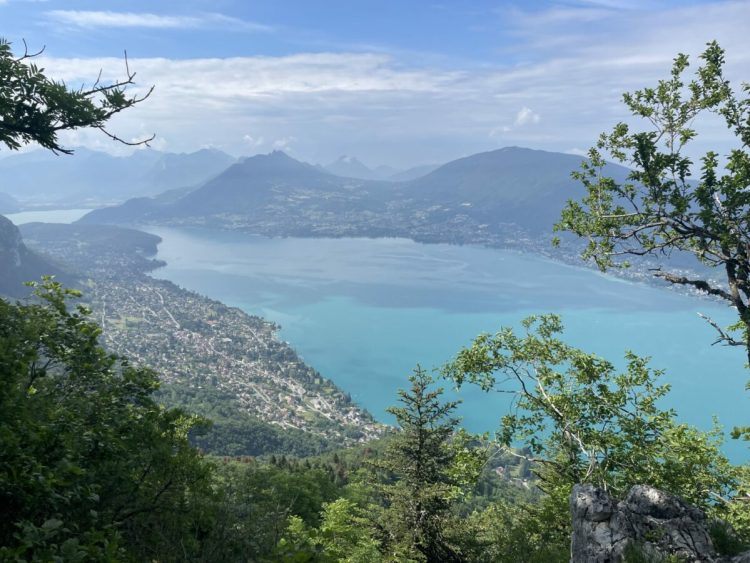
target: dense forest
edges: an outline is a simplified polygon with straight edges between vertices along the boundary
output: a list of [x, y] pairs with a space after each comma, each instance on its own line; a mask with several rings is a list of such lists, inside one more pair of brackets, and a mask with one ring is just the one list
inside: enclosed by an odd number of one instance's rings
[[[50, 278], [34, 284], [34, 299], [0, 303], [0, 559], [10, 561], [424, 561], [549, 562], [569, 560], [571, 530], [569, 500], [574, 484], [591, 483], [621, 497], [635, 484], [649, 484], [679, 496], [709, 514], [716, 548], [730, 555], [750, 546], [750, 467], [731, 464], [721, 452], [722, 430], [702, 431], [681, 423], [675, 411], [662, 409], [660, 399], [670, 392], [645, 359], [627, 351], [622, 370], [609, 360], [564, 343], [562, 320], [553, 314], [527, 318], [520, 331], [507, 328], [479, 337], [434, 376], [417, 367], [391, 408], [398, 427], [385, 438], [353, 449], [330, 451], [330, 444], [246, 418], [232, 419], [223, 414], [221, 393], [196, 395], [190, 388], [159, 391], [159, 374], [106, 352], [100, 344], [101, 330], [86, 308], [75, 303], [80, 294]], [[693, 286], [724, 300], [740, 314], [736, 327], [716, 327], [721, 342], [748, 348], [750, 273], [748, 214], [750, 206], [750, 98], [738, 98], [722, 75], [723, 50], [711, 43], [692, 82], [683, 84], [688, 59], [678, 56], [670, 79], [624, 98], [631, 111], [656, 127], [636, 134], [622, 124], [603, 137], [579, 177], [590, 195], [565, 209], [559, 227], [590, 239], [586, 254], [604, 268], [617, 266], [617, 256], [677, 250], [690, 253], [727, 275], [723, 286], [659, 271], [668, 282]], [[12, 150], [32, 140], [49, 149], [65, 152], [55, 136], [59, 130], [103, 126], [110, 116], [142, 101], [123, 92], [133, 77], [88, 91], [71, 91], [47, 78], [24, 57], [14, 58], [7, 43], [0, 45], [0, 141]], [[461, 430], [454, 403], [443, 399], [440, 383], [515, 393], [516, 409], [502, 417], [497, 436], [473, 436]], [[679, 151], [694, 135], [692, 120], [704, 110], [721, 116], [741, 147], [731, 153], [722, 176], [716, 154], [705, 155], [699, 184], [690, 180], [691, 161]], [[607, 153], [635, 170], [623, 185], [598, 174]], [[735, 428], [734, 439], [749, 439], [749, 428]], [[256, 446], [259, 456], [234, 455]], [[717, 380], [718, 385], [742, 386], [742, 382]]]

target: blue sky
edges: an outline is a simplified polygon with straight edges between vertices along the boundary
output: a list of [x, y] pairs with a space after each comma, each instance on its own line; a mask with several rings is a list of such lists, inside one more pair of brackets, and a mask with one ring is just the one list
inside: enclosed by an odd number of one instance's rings
[[[592, 144], [599, 133], [627, 117], [620, 101], [622, 92], [652, 84], [668, 73], [671, 59], [680, 51], [696, 56], [708, 40], [716, 39], [727, 49], [727, 74], [737, 82], [750, 79], [750, 2], [632, 0], [505, 1], [285, 0], [78, 1], [0, 0], [0, 33], [19, 49], [24, 38], [32, 49], [47, 45], [40, 63], [53, 75], [73, 86], [92, 81], [101, 68], [106, 79], [122, 75], [125, 48], [141, 89], [156, 84], [154, 95], [141, 106], [119, 116], [111, 125], [119, 135], [133, 139], [155, 132], [157, 149], [179, 152], [213, 146], [239, 156], [282, 149], [303, 160], [326, 163], [343, 154], [355, 155], [370, 165], [388, 164], [400, 167], [447, 160], [480, 151], [512, 145], [578, 153]], [[732, 141], [722, 128], [707, 122], [695, 152], [713, 146], [727, 151]], [[96, 133], [83, 131], [67, 136], [67, 143], [111, 151], [123, 150]]]

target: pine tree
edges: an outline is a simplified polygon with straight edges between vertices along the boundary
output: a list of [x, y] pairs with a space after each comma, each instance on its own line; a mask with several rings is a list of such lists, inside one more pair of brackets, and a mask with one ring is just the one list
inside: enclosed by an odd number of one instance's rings
[[394, 415], [401, 430], [393, 439], [386, 452], [383, 467], [393, 473], [398, 480], [384, 487], [384, 494], [389, 505], [384, 514], [384, 527], [388, 530], [391, 542], [406, 548], [410, 556], [415, 556], [428, 562], [454, 562], [463, 561], [457, 550], [446, 537], [445, 530], [451, 519], [450, 504], [455, 489], [450, 470], [455, 457], [450, 442], [459, 420], [452, 416], [458, 402], [441, 402], [442, 389], [428, 390], [435, 381], [418, 366], [410, 378], [411, 390], [399, 390], [401, 406], [387, 409]]

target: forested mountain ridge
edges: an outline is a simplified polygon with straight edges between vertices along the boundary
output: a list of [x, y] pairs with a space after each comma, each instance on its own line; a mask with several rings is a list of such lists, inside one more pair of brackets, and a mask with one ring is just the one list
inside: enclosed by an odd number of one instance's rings
[[[414, 201], [414, 207], [428, 209], [432, 206], [442, 206], [437, 214], [461, 211], [473, 219], [486, 224], [490, 230], [496, 222], [513, 223], [531, 233], [549, 233], [559, 214], [559, 210], [566, 201], [580, 196], [582, 188], [579, 183], [571, 177], [571, 173], [579, 169], [583, 160], [580, 156], [518, 147], [508, 147], [477, 154], [452, 161], [421, 177], [405, 183], [401, 187], [402, 196]], [[630, 171], [618, 165], [608, 165], [605, 172], [623, 180]]]
[[232, 166], [216, 177], [163, 209], [165, 217], [209, 217], [213, 215], [224, 216], [228, 214], [251, 217], [263, 222], [265, 210], [271, 210], [287, 201], [293, 207], [298, 201], [311, 208], [318, 206], [323, 210], [360, 208], [377, 199], [380, 184], [367, 181], [339, 177], [292, 158], [279, 150], [266, 155], [260, 155], [248, 158]]
[[[339, 177], [298, 161], [280, 152], [248, 158], [175, 201], [163, 202], [156, 199], [133, 200], [118, 207], [97, 210], [80, 219], [81, 223], [141, 223], [171, 225], [200, 225], [272, 235], [293, 236], [400, 236], [422, 241], [491, 244], [516, 244], [526, 236], [549, 235], [554, 218], [566, 200], [582, 195], [582, 187], [570, 178], [570, 173], [581, 165], [582, 157], [511, 147], [452, 161], [421, 177], [405, 182], [388, 182]], [[623, 179], [627, 174], [627, 168], [610, 165], [607, 171]]]
[[336, 176], [311, 165], [295, 160], [279, 150], [269, 154], [250, 157], [232, 166], [202, 186], [173, 201], [162, 202], [157, 198], [131, 201], [117, 207], [96, 210], [81, 219], [79, 223], [130, 223], [187, 224], [242, 228], [253, 225], [260, 230], [296, 232], [301, 235], [319, 227], [324, 230], [327, 224], [341, 217], [345, 229], [347, 214], [365, 212], [369, 207], [378, 206], [383, 210], [390, 184]]

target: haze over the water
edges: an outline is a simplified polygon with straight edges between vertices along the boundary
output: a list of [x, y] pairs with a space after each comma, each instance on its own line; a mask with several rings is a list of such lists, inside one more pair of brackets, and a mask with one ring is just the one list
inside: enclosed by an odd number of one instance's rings
[[[156, 132], [154, 147], [171, 152], [191, 152], [210, 145], [237, 156], [282, 149], [298, 159], [326, 164], [345, 154], [357, 156], [369, 166], [388, 165], [403, 168], [423, 163], [444, 162], [465, 155], [509, 145], [578, 153], [588, 148], [600, 133], [626, 117], [620, 94], [649, 85], [668, 75], [671, 60], [680, 51], [697, 58], [706, 42], [715, 39], [728, 51], [727, 74], [736, 83], [750, 75], [749, 3], [745, 1], [679, 0], [612, 0], [420, 2], [360, 0], [352, 11], [350, 1], [264, 0], [249, 2], [230, 0], [215, 4], [196, 0], [95, 5], [84, 0], [59, 3], [0, 0], [3, 34], [19, 48], [25, 38], [31, 50], [47, 46], [39, 64], [55, 77], [73, 85], [92, 82], [102, 68], [105, 81], [124, 74], [124, 48], [141, 90], [157, 85], [151, 99], [114, 119], [111, 127], [124, 139], [141, 139]], [[109, 151], [127, 150], [95, 132], [83, 131], [66, 136], [68, 144]], [[730, 146], [723, 128], [701, 135], [692, 149], [695, 156], [711, 147], [725, 154]]]

